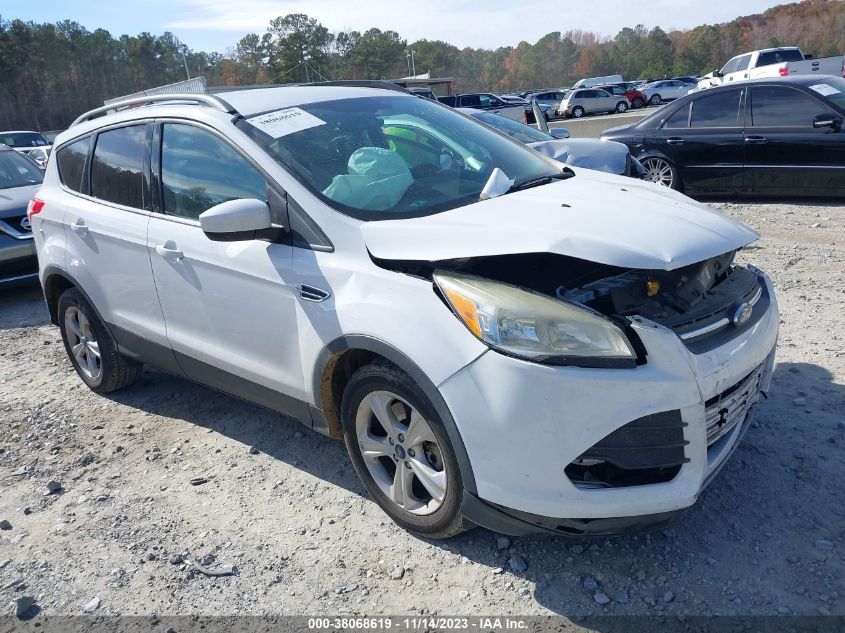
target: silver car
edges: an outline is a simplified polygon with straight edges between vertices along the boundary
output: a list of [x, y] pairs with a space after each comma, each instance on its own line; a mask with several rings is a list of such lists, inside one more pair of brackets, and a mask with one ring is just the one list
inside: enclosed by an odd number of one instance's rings
[[690, 90], [697, 86], [678, 80], [661, 80], [643, 86], [641, 90], [647, 97], [649, 104], [654, 105], [658, 105], [663, 102], [679, 98], [686, 95]]
[[530, 93], [526, 95], [526, 99], [532, 99], [536, 100], [545, 113], [547, 108], [552, 112], [552, 118], [561, 115], [561, 103], [567, 94], [568, 90], [552, 90], [535, 93]]
[[566, 94], [560, 105], [560, 109], [564, 116], [568, 117], [579, 118], [587, 114], [600, 113], [625, 112], [631, 107], [628, 99], [623, 95], [613, 95], [602, 89], [590, 88], [572, 90]]

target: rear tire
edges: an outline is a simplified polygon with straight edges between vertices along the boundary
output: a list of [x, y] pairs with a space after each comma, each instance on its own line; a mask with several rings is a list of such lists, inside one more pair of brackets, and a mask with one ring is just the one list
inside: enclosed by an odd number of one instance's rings
[[662, 99], [660, 95], [658, 94], [654, 94], [650, 99], [649, 103], [652, 105], [659, 105], [662, 103]]
[[682, 185], [678, 170], [671, 162], [664, 158], [656, 156], [639, 159], [645, 170], [644, 180], [665, 186], [678, 191], [682, 191]]
[[378, 361], [355, 370], [347, 385], [342, 398], [341, 417], [344, 439], [355, 470], [374, 501], [399, 525], [407, 530], [432, 539], [450, 538], [468, 528], [461, 515], [463, 485], [459, 466], [447, 432], [434, 407], [417, 384], [396, 366], [386, 361]]
[[63, 342], [69, 358], [81, 379], [96, 393], [104, 394], [124, 388], [136, 380], [143, 368], [142, 364], [124, 357], [119, 353], [117, 344], [92, 307], [76, 288], [70, 288], [60, 296], [58, 304], [58, 319]]

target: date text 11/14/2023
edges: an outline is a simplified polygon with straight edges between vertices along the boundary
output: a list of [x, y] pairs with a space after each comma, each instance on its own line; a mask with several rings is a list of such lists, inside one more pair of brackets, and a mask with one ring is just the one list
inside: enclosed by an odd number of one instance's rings
[[310, 630], [395, 630], [399, 631], [408, 630], [416, 631], [437, 630], [466, 630], [489, 631], [521, 630], [526, 629], [528, 625], [525, 619], [520, 618], [493, 616], [462, 617], [422, 616], [362, 617], [321, 617], [309, 618], [307, 625]]

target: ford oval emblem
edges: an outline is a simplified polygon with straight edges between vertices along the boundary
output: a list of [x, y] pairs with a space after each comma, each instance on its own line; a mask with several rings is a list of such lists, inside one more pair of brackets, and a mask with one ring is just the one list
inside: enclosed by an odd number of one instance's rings
[[732, 317], [732, 322], [736, 327], [740, 327], [746, 324], [751, 318], [753, 311], [753, 306], [748, 303], [742, 303], [737, 308]]

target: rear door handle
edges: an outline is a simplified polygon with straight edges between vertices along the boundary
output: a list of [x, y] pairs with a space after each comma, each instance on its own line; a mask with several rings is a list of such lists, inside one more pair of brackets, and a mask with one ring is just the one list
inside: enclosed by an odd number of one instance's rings
[[763, 144], [767, 143], [767, 138], [762, 136], [748, 136], [744, 138], [745, 143], [752, 144]]
[[86, 237], [88, 228], [83, 218], [77, 218], [71, 226], [72, 230], [77, 233], [81, 237]]
[[162, 245], [160, 244], [155, 246], [155, 249], [158, 254], [166, 259], [173, 259], [180, 260], [184, 258], [184, 254], [183, 253], [172, 240], [168, 240]]
[[675, 137], [671, 137], [666, 139], [666, 142], [671, 145], [683, 145], [686, 141], [682, 138]]

